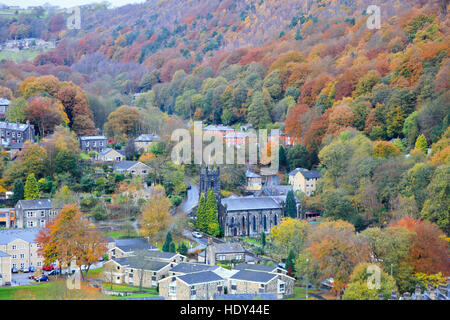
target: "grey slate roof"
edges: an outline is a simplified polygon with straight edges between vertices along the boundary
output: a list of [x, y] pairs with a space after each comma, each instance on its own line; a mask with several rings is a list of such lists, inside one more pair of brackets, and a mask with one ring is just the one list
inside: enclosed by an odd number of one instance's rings
[[115, 170], [128, 170], [137, 164], [142, 162], [136, 161], [120, 161], [115, 164], [113, 168]]
[[281, 209], [280, 204], [276, 200], [271, 197], [241, 197], [239, 198], [226, 198], [221, 200], [222, 205], [227, 206], [227, 211], [236, 211], [248, 210], [271, 209]]
[[131, 257], [124, 257], [126, 258], [121, 258], [111, 259], [122, 266], [124, 266], [132, 268], [148, 270], [152, 271], [156, 271], [160, 270], [168, 265], [169, 265], [169, 263], [160, 261], [152, 260], [147, 259], [145, 264], [141, 263], [135, 259]]
[[110, 152], [114, 150], [115, 149], [110, 148], [106, 148], [101, 152], [100, 151], [99, 156], [104, 156], [108, 154]]
[[208, 131], [234, 131], [234, 129], [228, 126], [220, 125], [210, 125], [203, 128], [203, 130]]
[[138, 142], [149, 142], [156, 141], [160, 140], [159, 136], [155, 134], [142, 134], [133, 141]]
[[148, 242], [149, 241], [145, 238], [129, 238], [125, 239], [117, 239], [115, 242], [117, 247], [119, 247], [122, 251], [127, 252], [129, 252], [137, 250], [153, 250], [158, 248]]
[[207, 271], [211, 271], [216, 269], [220, 267], [218, 266], [214, 266], [203, 264], [198, 264], [182, 262], [183, 263], [180, 263], [176, 266], [171, 269], [170, 268], [170, 272], [183, 273], [187, 274], [190, 273], [200, 272]]
[[15, 130], [24, 131], [31, 125], [29, 124], [25, 124], [21, 123], [0, 121], [0, 129], [11, 129]]
[[296, 174], [299, 172], [301, 172], [304, 177], [308, 179], [320, 178], [321, 177], [321, 173], [319, 171], [315, 170], [310, 170], [303, 168], [297, 168], [294, 170], [287, 174], [291, 176]]
[[246, 170], [246, 177], [249, 178], [261, 178], [261, 176], [249, 170]]
[[273, 266], [257, 264], [252, 264], [240, 263], [236, 265], [234, 269], [239, 270], [251, 270], [255, 271], [272, 272], [275, 270], [276, 270], [277, 266]]
[[215, 273], [211, 271], [202, 271], [204, 272], [199, 272], [182, 275], [177, 277], [189, 285], [195, 285], [193, 284], [212, 282], [224, 280], [224, 279]]
[[106, 140], [108, 139], [104, 136], [84, 136], [80, 137], [81, 142], [82, 141], [99, 140]]
[[0, 244], [8, 244], [16, 239], [21, 239], [31, 243], [35, 242], [35, 239], [38, 234], [40, 230], [40, 228], [27, 228], [25, 229], [14, 229], [0, 230]]
[[0, 98], [0, 105], [3, 106], [9, 106], [10, 104], [10, 100], [9, 100], [5, 98]]
[[245, 253], [245, 249], [243, 248], [241, 244], [237, 243], [217, 243], [213, 245], [216, 249], [216, 254], [227, 253]]
[[249, 270], [240, 270], [240, 271], [233, 275], [230, 279], [239, 280], [251, 281], [253, 282], [266, 283], [273, 279], [275, 277], [277, 277], [277, 274], [270, 273], [266, 272]]
[[57, 204], [53, 203], [52, 199], [36, 199], [34, 200], [20, 200], [19, 199], [18, 204], [20, 204], [22, 209], [27, 210], [47, 209], [55, 208], [52, 206]]
[[177, 254], [178, 253], [166, 252], [159, 251], [153, 250], [155, 251], [149, 251], [147, 254], [148, 257], [160, 259], [170, 259], [174, 258]]
[[5, 257], [9, 257], [10, 255], [2, 251], [0, 251], [0, 258]]

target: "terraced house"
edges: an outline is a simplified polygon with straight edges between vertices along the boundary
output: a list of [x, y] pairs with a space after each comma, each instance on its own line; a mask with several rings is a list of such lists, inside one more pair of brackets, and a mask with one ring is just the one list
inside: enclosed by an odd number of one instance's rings
[[[40, 228], [32, 228], [28, 229], [18, 229], [0, 230], [0, 251], [10, 256], [10, 268], [15, 268], [20, 269], [32, 267], [39, 268], [43, 266], [43, 257], [38, 254], [39, 245], [36, 241], [36, 238], [39, 232]], [[2, 258], [2, 264], [4, 261]]]
[[158, 250], [158, 248], [153, 245], [149, 242], [147, 238], [127, 238], [125, 239], [119, 239], [115, 240], [114, 245], [112, 245], [108, 252], [109, 257], [113, 259], [119, 258], [123, 258], [132, 256], [137, 250]]
[[0, 251], [0, 286], [1, 286], [5, 285], [11, 282], [11, 276], [12, 278], [11, 271], [11, 256], [8, 254], [2, 251]]
[[13, 145], [22, 144], [26, 141], [34, 142], [35, 133], [34, 126], [29, 123], [29, 120], [24, 124], [17, 122], [0, 121], [0, 125], [1, 141], [2, 145], [7, 145], [5, 146]]
[[212, 300], [216, 294], [223, 294], [225, 285], [225, 279], [212, 271], [204, 271], [200, 272], [197, 272], [181, 275], [172, 276], [159, 281], [159, 293], [167, 300]]
[[136, 258], [131, 256], [129, 257], [114, 259], [110, 260], [103, 265], [103, 279], [106, 283], [110, 283], [110, 282], [118, 284], [126, 283], [127, 284], [139, 286], [142, 278], [142, 286], [148, 288], [156, 288], [159, 280], [168, 276], [170, 268], [174, 266], [173, 263], [148, 259]]
[[55, 202], [51, 199], [37, 199], [33, 200], [19, 200], [15, 206], [16, 218], [16, 228], [29, 228], [44, 227], [47, 222], [51, 220], [57, 216], [62, 206]]
[[84, 137], [79, 137], [80, 147], [81, 151], [87, 153], [91, 151], [95, 151], [99, 153], [103, 151], [107, 148], [107, 144], [108, 142], [106, 137], [104, 136], [82, 136]]

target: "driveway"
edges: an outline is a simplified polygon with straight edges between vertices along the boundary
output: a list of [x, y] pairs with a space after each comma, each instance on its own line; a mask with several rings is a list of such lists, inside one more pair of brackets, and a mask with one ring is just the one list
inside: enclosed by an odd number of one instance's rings
[[32, 272], [30, 273], [13, 273], [12, 276], [11, 282], [11, 286], [21, 286], [33, 284], [35, 283], [35, 281], [31, 279], [28, 279], [29, 275], [35, 274]]

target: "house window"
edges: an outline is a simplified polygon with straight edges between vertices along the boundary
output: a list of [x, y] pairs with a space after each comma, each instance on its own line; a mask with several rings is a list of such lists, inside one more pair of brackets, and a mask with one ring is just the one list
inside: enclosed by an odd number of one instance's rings
[[24, 254], [20, 254], [20, 259], [24, 259], [25, 257], [25, 255]]
[[37, 266], [39, 267], [43, 264], [41, 262], [37, 262]]
[[27, 223], [28, 227], [34, 227], [34, 222], [32, 221], [28, 221]]
[[196, 293], [195, 286], [191, 286], [190, 291], [191, 299], [195, 299], [196, 297]]
[[283, 282], [279, 282], [278, 287], [278, 292], [281, 293], [285, 293], [285, 283]]
[[17, 246], [16, 245], [12, 245], [12, 250], [16, 250], [17, 248]]
[[12, 257], [13, 259], [17, 259], [17, 255], [13, 254]]
[[176, 295], [177, 290], [176, 289], [176, 284], [170, 284], [169, 287], [169, 295]]
[[219, 255], [218, 259], [219, 258], [218, 260], [222, 260], [221, 261], [225, 260], [225, 256], [223, 255]]

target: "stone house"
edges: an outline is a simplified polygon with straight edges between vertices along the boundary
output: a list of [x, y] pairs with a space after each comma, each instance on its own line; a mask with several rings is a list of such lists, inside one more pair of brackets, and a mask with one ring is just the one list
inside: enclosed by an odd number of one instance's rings
[[0, 230], [0, 251], [11, 256], [10, 268], [14, 267], [18, 269], [31, 267], [40, 268], [43, 266], [43, 257], [38, 252], [39, 244], [35, 241], [40, 229], [36, 228], [29, 228], [27, 229], [16, 229]]
[[120, 151], [110, 148], [106, 148], [98, 154], [97, 159], [97, 160], [107, 162], [119, 162], [124, 160], [125, 158], [124, 153], [121, 153]]
[[134, 142], [136, 150], [141, 151], [147, 151], [153, 144], [155, 142], [160, 140], [159, 136], [153, 133], [154, 134], [142, 134], [134, 140]]
[[1, 98], [0, 96], [0, 118], [4, 118], [5, 116], [9, 106], [11, 102], [7, 99], [5, 98]]
[[145, 262], [136, 260], [131, 257], [112, 259], [106, 262], [103, 267], [103, 279], [106, 284], [112, 282], [118, 284], [126, 283], [132, 285], [139, 286], [141, 281], [141, 275], [142, 277], [142, 286], [148, 288], [154, 288], [158, 286], [158, 281], [168, 276], [169, 274], [169, 270], [174, 264], [174, 263], [145, 259]]
[[81, 151], [87, 153], [91, 151], [95, 151], [99, 153], [105, 150], [107, 147], [108, 142], [106, 137], [104, 136], [82, 136], [84, 137], [79, 137], [80, 147]]
[[244, 262], [245, 260], [246, 251], [241, 244], [237, 243], [212, 243], [210, 242], [207, 246], [205, 252], [206, 255], [205, 258], [206, 259], [205, 263], [210, 265], [214, 265], [218, 262], [223, 263], [227, 263], [234, 262], [232, 263], [240, 262]]
[[125, 239], [117, 239], [111, 247], [109, 247], [108, 256], [113, 259], [116, 259], [128, 257], [132, 255], [139, 250], [148, 250], [153, 251], [159, 249], [153, 245], [149, 242], [147, 238], [127, 238]]
[[294, 295], [294, 287], [295, 279], [285, 274], [250, 270], [241, 270], [230, 277], [228, 287], [228, 293], [235, 294], [246, 294], [269, 293], [273, 293], [277, 299], [281, 299], [290, 297]]
[[137, 161], [121, 161], [116, 163], [113, 167], [114, 171], [119, 173], [136, 175], [143, 176], [147, 175], [150, 172], [151, 168], [145, 164], [141, 162]]
[[246, 170], [246, 175], [247, 183], [246, 190], [249, 191], [260, 191], [262, 188], [262, 177], [259, 175], [249, 170]]
[[44, 227], [47, 222], [51, 220], [57, 216], [62, 206], [55, 202], [51, 199], [37, 199], [33, 200], [19, 200], [16, 204], [15, 208], [16, 216], [16, 228], [27, 228]]
[[7, 283], [11, 283], [11, 279], [12, 275], [11, 274], [11, 270], [12, 266], [11, 265], [11, 256], [8, 254], [2, 251], [0, 251], [0, 287], [6, 284]]
[[321, 173], [316, 170], [310, 170], [302, 168], [298, 168], [288, 173], [289, 180], [289, 184], [293, 187], [294, 192], [299, 191], [303, 192], [308, 196], [313, 195], [316, 190], [318, 181], [321, 177]]
[[198, 272], [181, 275], [171, 276], [163, 279], [159, 281], [159, 294], [164, 297], [165, 300], [212, 300], [216, 294], [224, 294], [225, 279], [214, 272], [210, 271], [201, 271], [203, 272]]
[[0, 125], [1, 141], [2, 145], [8, 146], [14, 144], [22, 144], [26, 141], [34, 142], [35, 133], [34, 126], [29, 123], [29, 120], [24, 124], [17, 122], [0, 121]]

